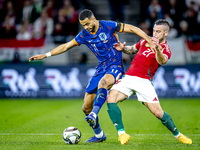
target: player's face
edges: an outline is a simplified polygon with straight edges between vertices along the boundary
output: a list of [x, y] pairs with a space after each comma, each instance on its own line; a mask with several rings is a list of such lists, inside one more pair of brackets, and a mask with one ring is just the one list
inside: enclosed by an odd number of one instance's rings
[[167, 34], [169, 34], [167, 33], [169, 32], [164, 30], [164, 26], [162, 25], [154, 25], [153, 32], [153, 37], [154, 37], [158, 39], [159, 39], [159, 43], [161, 43], [165, 42]]
[[91, 17], [90, 19], [87, 18], [83, 20], [79, 20], [82, 26], [89, 32], [95, 32], [96, 26], [96, 21], [95, 17]]

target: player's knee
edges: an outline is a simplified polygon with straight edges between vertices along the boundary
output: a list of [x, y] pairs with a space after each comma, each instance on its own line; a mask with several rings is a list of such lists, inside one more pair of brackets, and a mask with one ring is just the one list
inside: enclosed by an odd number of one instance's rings
[[107, 90], [108, 85], [108, 81], [107, 83], [106, 79], [101, 79], [99, 83], [98, 88], [106, 88]]
[[155, 116], [156, 117], [159, 119], [161, 119], [163, 115], [163, 112], [158, 110], [157, 110], [154, 112], [153, 113]]
[[111, 94], [110, 93], [107, 97], [107, 103], [117, 103], [114, 96]]
[[112, 103], [112, 100], [108, 94], [107, 99], [107, 103]]

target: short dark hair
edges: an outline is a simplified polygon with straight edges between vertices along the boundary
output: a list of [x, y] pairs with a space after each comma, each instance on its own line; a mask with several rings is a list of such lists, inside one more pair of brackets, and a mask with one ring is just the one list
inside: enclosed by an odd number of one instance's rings
[[164, 19], [160, 19], [156, 21], [155, 24], [156, 25], [163, 25], [164, 26], [166, 31], [169, 31], [170, 27], [169, 23], [165, 20]]
[[94, 16], [93, 12], [92, 11], [88, 9], [86, 9], [82, 10], [79, 14], [79, 20], [85, 20], [86, 18], [90, 19], [93, 15]]

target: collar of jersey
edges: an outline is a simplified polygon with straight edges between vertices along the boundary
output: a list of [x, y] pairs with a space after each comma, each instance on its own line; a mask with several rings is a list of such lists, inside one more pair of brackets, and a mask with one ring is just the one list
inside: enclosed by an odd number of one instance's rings
[[96, 34], [97, 30], [98, 32], [99, 25], [99, 21], [97, 19], [97, 27], [95, 31], [96, 32], [89, 32], [93, 35]]

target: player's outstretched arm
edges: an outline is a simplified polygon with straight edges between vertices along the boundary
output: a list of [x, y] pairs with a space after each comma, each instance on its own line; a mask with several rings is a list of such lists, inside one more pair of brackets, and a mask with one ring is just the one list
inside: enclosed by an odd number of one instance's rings
[[126, 42], [125, 41], [122, 45], [122, 43], [118, 41], [118, 43], [115, 43], [113, 47], [117, 50], [119, 51], [123, 51], [121, 52], [131, 55], [137, 53], [138, 51], [135, 47], [135, 45], [131, 46], [126, 46]]
[[124, 24], [124, 31], [123, 32], [129, 33], [133, 33], [146, 40], [150, 45], [151, 50], [154, 51], [155, 47], [155, 46], [151, 38], [143, 31], [139, 28], [129, 24]]
[[48, 57], [60, 54], [70, 49], [75, 46], [76, 46], [74, 42], [73, 41], [72, 39], [70, 42], [63, 44], [57, 47], [51, 51], [45, 54], [37, 55], [33, 56], [29, 58], [29, 62], [35, 60], [41, 60], [47, 57]]

